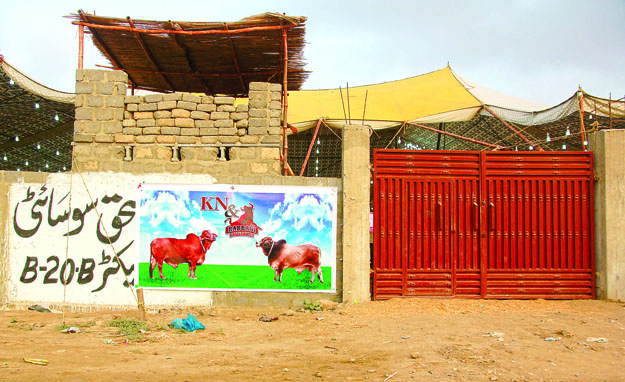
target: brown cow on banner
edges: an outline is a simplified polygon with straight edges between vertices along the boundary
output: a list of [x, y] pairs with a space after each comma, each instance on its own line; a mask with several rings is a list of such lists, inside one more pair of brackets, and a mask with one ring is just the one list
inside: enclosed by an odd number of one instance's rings
[[158, 265], [159, 274], [161, 279], [165, 279], [162, 272], [163, 261], [176, 269], [180, 263], [189, 263], [189, 278], [196, 279], [195, 273], [196, 265], [200, 265], [204, 262], [206, 253], [213, 243], [217, 238], [217, 234], [212, 233], [208, 230], [204, 230], [200, 237], [190, 232], [185, 239], [167, 238], [158, 238], [153, 240], [150, 245], [151, 253], [149, 278], [153, 278], [153, 274], [154, 268]]
[[317, 273], [319, 278], [320, 283], [324, 283], [320, 263], [321, 252], [319, 248], [311, 244], [306, 244], [294, 246], [288, 245], [285, 240], [280, 240], [275, 243], [271, 237], [265, 237], [256, 243], [256, 247], [260, 247], [264, 255], [268, 257], [268, 263], [275, 272], [274, 281], [281, 282], [282, 277], [282, 273], [285, 268], [293, 268], [300, 274], [304, 269], [308, 269], [312, 275], [310, 283], [314, 283], [315, 273]]

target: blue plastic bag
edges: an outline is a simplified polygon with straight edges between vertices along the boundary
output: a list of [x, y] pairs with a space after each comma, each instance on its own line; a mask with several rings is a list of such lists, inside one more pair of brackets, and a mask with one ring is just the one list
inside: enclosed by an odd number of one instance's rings
[[192, 332], [196, 330], [200, 330], [205, 329], [205, 326], [200, 322], [192, 315], [188, 314], [187, 318], [183, 319], [177, 318], [172, 321], [170, 325], [177, 329], [181, 328], [187, 331]]

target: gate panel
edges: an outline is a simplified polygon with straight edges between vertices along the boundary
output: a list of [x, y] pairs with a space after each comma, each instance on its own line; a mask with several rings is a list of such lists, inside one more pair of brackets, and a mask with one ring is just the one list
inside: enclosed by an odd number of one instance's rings
[[589, 153], [492, 153], [485, 154], [485, 186], [487, 190], [488, 218], [486, 224], [488, 242], [487, 246], [486, 297], [501, 298], [594, 298], [594, 260], [592, 241], [593, 222], [592, 199], [592, 159]]
[[[374, 150], [374, 258], [373, 295], [376, 300], [398, 296], [439, 295], [452, 295], [458, 294], [480, 296], [478, 211], [475, 206], [479, 199], [479, 154], [466, 152], [433, 152], [394, 150]], [[401, 192], [397, 203], [389, 204], [388, 184], [401, 178]], [[397, 237], [401, 238], [399, 245], [402, 255], [401, 271], [389, 258], [396, 258], [396, 248], [389, 246], [389, 241]], [[396, 216], [401, 216], [401, 234], [389, 238], [388, 225]], [[457, 254], [462, 253], [463, 266], [457, 269]], [[401, 210], [388, 210], [399, 205]], [[462, 243], [457, 236], [462, 231]], [[379, 209], [386, 205], [384, 213]], [[461, 200], [458, 192], [464, 193]], [[462, 250], [456, 249], [461, 244]], [[403, 282], [403, 290], [399, 285]]]
[[401, 223], [400, 219], [401, 199], [401, 183], [400, 179], [384, 178], [374, 180], [374, 211], [380, 211], [374, 215], [374, 226], [378, 228], [374, 232], [374, 253], [385, 254], [381, 256], [374, 256], [374, 269], [380, 270], [374, 274], [374, 295], [383, 298], [388, 298], [402, 295], [405, 283], [404, 276], [404, 265], [402, 261], [401, 238], [400, 231]]
[[453, 271], [455, 281], [453, 294], [465, 297], [480, 296], [480, 282], [479, 219], [479, 183], [477, 179], [458, 179], [455, 183], [457, 200], [456, 201], [457, 208], [455, 219], [457, 223], [456, 229], [455, 244], [456, 253], [452, 258], [456, 261], [453, 265]]
[[408, 234], [405, 238], [405, 247], [407, 255], [406, 282], [405, 296], [430, 295], [452, 295], [452, 270], [451, 245], [452, 207], [451, 198], [453, 194], [451, 181], [423, 181], [405, 180], [405, 208], [402, 212], [406, 219]]

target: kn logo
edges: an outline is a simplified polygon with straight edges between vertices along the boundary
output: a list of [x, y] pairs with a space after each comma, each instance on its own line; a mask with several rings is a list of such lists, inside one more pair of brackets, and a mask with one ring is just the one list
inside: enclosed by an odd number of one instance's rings
[[242, 236], [253, 237], [262, 229], [254, 222], [253, 212], [254, 210], [254, 206], [250, 201], [249, 205], [240, 208], [241, 214], [234, 208], [234, 205], [230, 205], [224, 214], [226, 217], [224, 223], [226, 223], [225, 233], [232, 237]]

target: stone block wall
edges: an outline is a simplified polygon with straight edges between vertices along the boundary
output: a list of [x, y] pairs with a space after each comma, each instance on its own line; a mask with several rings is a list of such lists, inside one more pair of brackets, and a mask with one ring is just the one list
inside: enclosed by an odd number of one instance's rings
[[74, 142], [74, 155], [80, 171], [120, 171], [134, 173], [209, 173], [218, 178], [229, 174], [264, 175], [280, 175], [281, 111], [281, 84], [251, 83], [248, 103], [239, 103], [232, 97], [217, 97], [183, 93], [157, 94], [126, 96], [127, 74], [117, 71], [89, 70], [78, 70], [76, 77], [76, 114]]

